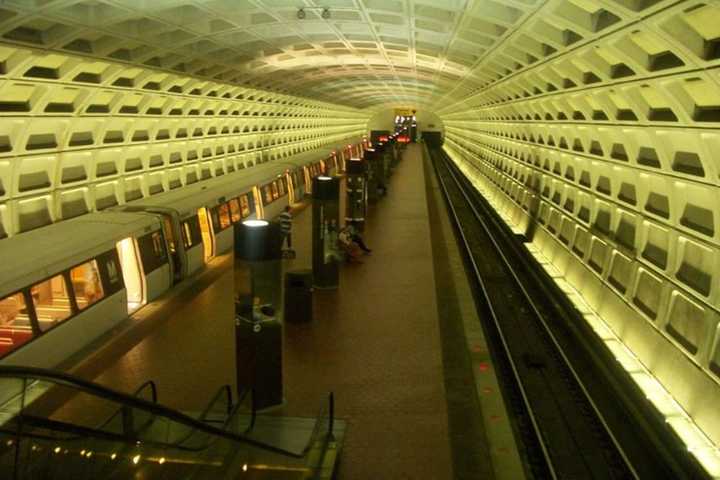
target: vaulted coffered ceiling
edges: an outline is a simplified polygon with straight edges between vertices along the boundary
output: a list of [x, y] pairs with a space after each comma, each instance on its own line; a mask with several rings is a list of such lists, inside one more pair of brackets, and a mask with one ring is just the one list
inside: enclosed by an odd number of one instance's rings
[[[3, 41], [61, 50], [138, 64], [359, 107], [409, 104], [426, 106], [466, 96], [485, 80], [475, 72], [481, 61], [545, 2], [536, 0], [119, 0], [0, 0], [0, 33]], [[330, 10], [330, 19], [321, 18], [324, 6]], [[300, 7], [305, 7], [305, 19], [299, 19], [297, 13]]]

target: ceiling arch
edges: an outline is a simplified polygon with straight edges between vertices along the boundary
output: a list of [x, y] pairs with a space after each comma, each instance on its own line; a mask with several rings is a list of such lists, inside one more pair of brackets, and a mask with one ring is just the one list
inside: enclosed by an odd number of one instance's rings
[[[539, 0], [298, 0], [5, 0], [0, 8], [0, 36], [6, 41], [112, 59], [342, 104], [358, 108], [377, 107], [390, 99], [429, 107], [451, 92], [450, 98], [459, 100], [469, 89], [451, 89], [451, 83], [472, 83], [474, 65], [540, 5]], [[346, 89], [327, 88], [327, 84], [339, 79]], [[322, 6], [330, 10], [330, 19], [321, 18]], [[298, 8], [304, 8], [306, 18], [298, 19]]]

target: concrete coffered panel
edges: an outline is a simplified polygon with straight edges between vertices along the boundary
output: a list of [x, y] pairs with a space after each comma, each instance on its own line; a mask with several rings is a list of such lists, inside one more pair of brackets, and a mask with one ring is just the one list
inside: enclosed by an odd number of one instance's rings
[[418, 109], [429, 124], [444, 132], [448, 152], [516, 228], [539, 224], [531, 247], [589, 302], [686, 412], [681, 416], [714, 442], [720, 444], [720, 419], [711, 400], [720, 398], [720, 197], [720, 1], [713, 0], [0, 0], [0, 238], [132, 198], [182, 186], [203, 171], [201, 162], [213, 162], [212, 176], [256, 162], [286, 157], [364, 133], [369, 125], [385, 125], [394, 107]]

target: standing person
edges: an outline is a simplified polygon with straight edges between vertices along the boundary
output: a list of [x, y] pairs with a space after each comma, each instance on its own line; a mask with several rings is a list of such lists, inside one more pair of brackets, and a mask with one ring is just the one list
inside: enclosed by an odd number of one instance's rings
[[289, 250], [293, 249], [292, 248], [291, 234], [292, 226], [292, 216], [290, 212], [292, 207], [286, 206], [284, 211], [279, 215], [279, 221], [281, 229], [283, 236], [283, 244], [287, 239], [287, 245]]

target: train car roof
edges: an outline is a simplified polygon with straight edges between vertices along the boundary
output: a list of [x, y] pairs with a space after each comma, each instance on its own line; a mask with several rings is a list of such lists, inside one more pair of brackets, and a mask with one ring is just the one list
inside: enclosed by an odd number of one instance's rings
[[139, 232], [150, 231], [160, 226], [159, 220], [153, 216], [145, 214], [106, 211], [101, 213], [92, 213], [46, 226], [5, 239], [0, 242], [0, 297], [18, 290], [30, 284], [41, 280], [113, 248], [117, 241]]
[[296, 155], [286, 160], [287, 163], [297, 167], [305, 165], [310, 162], [324, 160], [330, 156], [333, 151], [339, 151], [349, 143], [356, 143], [363, 137], [356, 137], [347, 139], [333, 147], [327, 147]]
[[218, 177], [203, 181], [171, 191], [129, 202], [117, 209], [137, 207], [162, 207], [175, 209], [183, 216], [188, 215], [192, 210], [201, 206], [211, 206], [217, 204], [219, 199], [225, 196], [234, 196], [244, 192], [258, 184], [270, 181], [280, 175], [291, 166], [281, 162], [273, 161], [244, 169]]
[[[189, 215], [196, 207], [217, 205], [224, 198], [231, 198], [248, 190], [256, 185], [269, 182], [286, 171], [303, 166], [314, 161], [324, 160], [337, 148], [327, 147], [296, 155], [288, 159], [279, 159], [244, 169], [167, 192], [129, 202], [123, 206], [118, 207], [118, 210], [136, 207], [155, 207], [172, 208], [178, 211], [182, 217]], [[345, 139], [344, 142], [352, 141], [355, 139]]]

